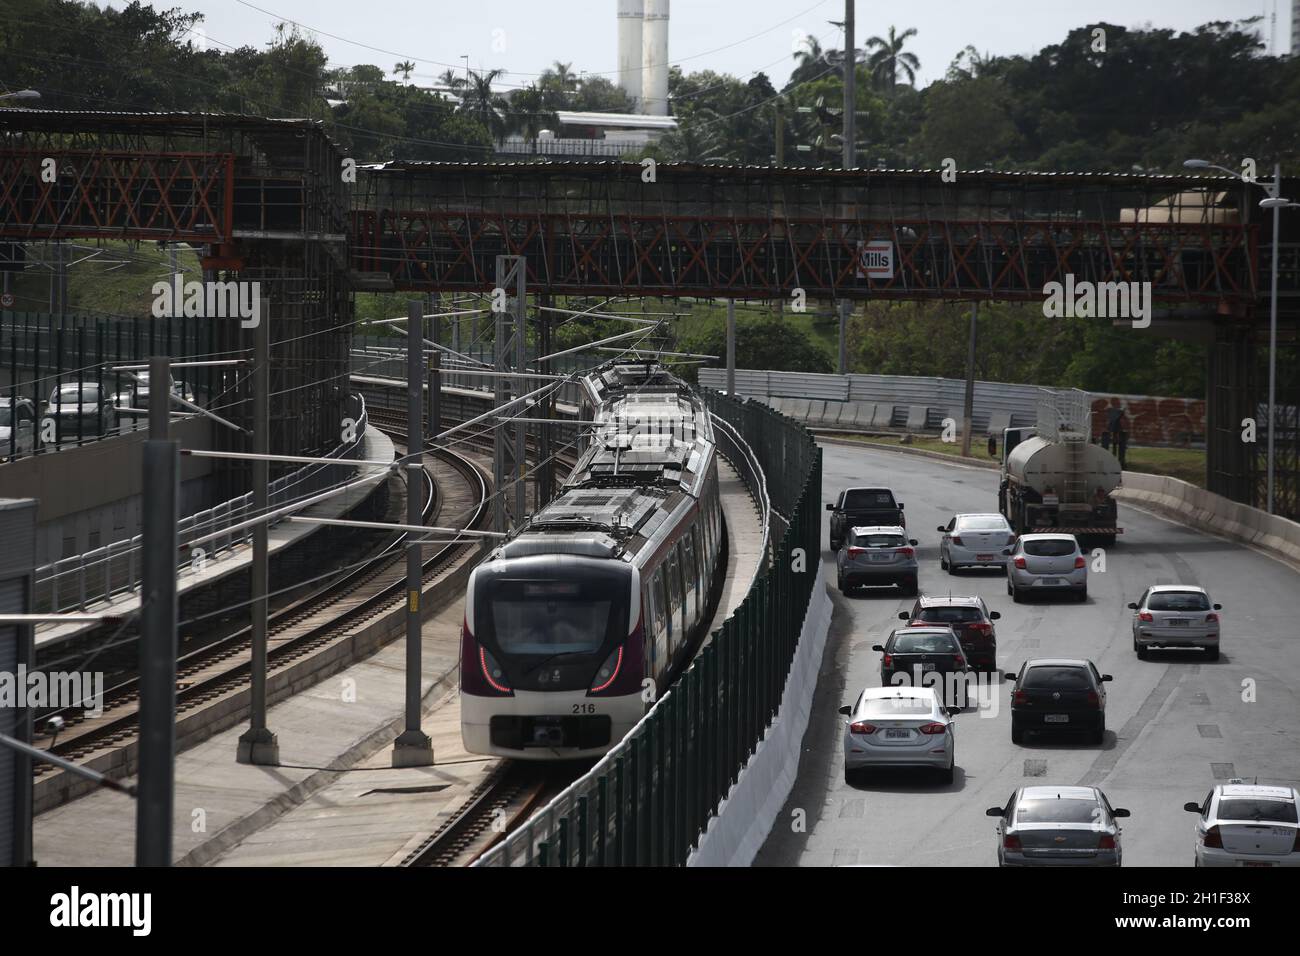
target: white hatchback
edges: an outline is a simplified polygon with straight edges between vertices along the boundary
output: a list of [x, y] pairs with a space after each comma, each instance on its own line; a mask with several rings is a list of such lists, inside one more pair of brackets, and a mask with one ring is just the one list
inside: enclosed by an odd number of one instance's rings
[[855, 705], [841, 707], [839, 712], [846, 717], [843, 738], [845, 780], [852, 783], [855, 772], [869, 768], [926, 767], [938, 770], [944, 783], [952, 783], [955, 764], [954, 717], [959, 708], [946, 708], [935, 686], [870, 687], [864, 690]]
[[1300, 794], [1294, 787], [1262, 786], [1234, 782], [1214, 787], [1201, 805], [1190, 802], [1184, 805], [1185, 810], [1200, 815], [1196, 826], [1195, 865], [1221, 867], [1300, 867], [1300, 823], [1297, 816]]

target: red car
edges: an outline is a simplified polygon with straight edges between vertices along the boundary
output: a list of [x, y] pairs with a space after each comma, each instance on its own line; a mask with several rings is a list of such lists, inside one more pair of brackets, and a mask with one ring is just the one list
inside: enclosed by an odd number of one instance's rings
[[996, 670], [996, 634], [993, 622], [1001, 618], [998, 612], [990, 612], [982, 598], [975, 596], [919, 596], [911, 612], [900, 612], [899, 619], [909, 622], [909, 626], [950, 625], [958, 636], [968, 661], [974, 669], [992, 672]]

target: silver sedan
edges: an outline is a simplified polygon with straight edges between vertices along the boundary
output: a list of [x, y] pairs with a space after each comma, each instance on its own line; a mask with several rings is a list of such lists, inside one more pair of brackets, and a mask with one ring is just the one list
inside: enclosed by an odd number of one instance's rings
[[939, 548], [941, 568], [952, 574], [965, 567], [986, 566], [1003, 567], [1007, 560], [1003, 550], [1016, 542], [1016, 535], [1004, 516], [995, 514], [956, 514], [947, 525], [936, 528], [942, 535]]
[[1127, 606], [1134, 611], [1132, 622], [1133, 647], [1138, 659], [1147, 659], [1149, 648], [1160, 647], [1203, 649], [1209, 661], [1219, 658], [1221, 604], [1212, 603], [1205, 588], [1188, 585], [1157, 585], [1147, 589], [1140, 600]]
[[1103, 792], [1092, 786], [1033, 786], [1018, 789], [1005, 807], [991, 807], [985, 815], [998, 818], [998, 860], [1000, 866], [1076, 866], [1099, 867], [1120, 866], [1122, 857], [1118, 818], [1129, 817], [1129, 810], [1112, 807]]
[[936, 688], [929, 686], [867, 687], [855, 704], [841, 707], [839, 713], [845, 716], [843, 739], [845, 780], [852, 783], [855, 772], [869, 768], [924, 767], [938, 771], [944, 783], [952, 783], [955, 764], [955, 741], [953, 719], [958, 709], [945, 707]]

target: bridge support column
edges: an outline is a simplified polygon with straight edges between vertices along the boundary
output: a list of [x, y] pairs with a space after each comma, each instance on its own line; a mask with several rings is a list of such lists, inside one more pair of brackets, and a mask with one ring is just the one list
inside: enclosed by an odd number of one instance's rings
[[[1259, 507], [1263, 504], [1262, 478], [1260, 466], [1261, 444], [1265, 436], [1259, 422], [1257, 353], [1249, 325], [1221, 324], [1215, 327], [1215, 340], [1209, 352], [1207, 377], [1206, 428], [1207, 454], [1207, 489], [1232, 500]], [[1245, 419], [1256, 420], [1255, 443], [1243, 441]]]

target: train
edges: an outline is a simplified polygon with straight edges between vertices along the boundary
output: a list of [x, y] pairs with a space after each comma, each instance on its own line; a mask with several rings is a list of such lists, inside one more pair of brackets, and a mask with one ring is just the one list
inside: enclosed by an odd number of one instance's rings
[[613, 360], [581, 378], [583, 437], [577, 462], [554, 499], [513, 530], [472, 572], [467, 585], [460, 660], [462, 741], [468, 752], [529, 760], [570, 760], [601, 756], [626, 735], [694, 656], [713, 620], [725, 571], [726, 551], [715, 438], [708, 408], [690, 386], [657, 362]]

